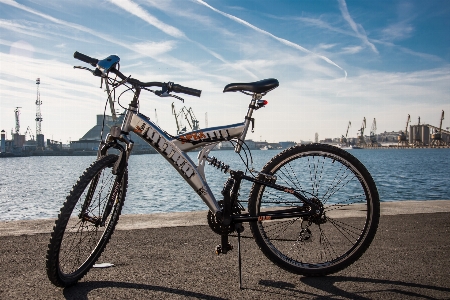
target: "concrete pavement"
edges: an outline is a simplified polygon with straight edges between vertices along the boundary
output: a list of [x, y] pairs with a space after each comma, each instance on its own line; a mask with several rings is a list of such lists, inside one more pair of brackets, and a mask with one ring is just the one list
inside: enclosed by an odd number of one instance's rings
[[[259, 299], [263, 298], [274, 299], [450, 299], [450, 201], [406, 202], [382, 203], [382, 215], [376, 238], [365, 254], [354, 264], [341, 272], [325, 277], [309, 278], [289, 273], [273, 265], [258, 249], [246, 224], [242, 242], [243, 272], [243, 291], [238, 288], [237, 252], [233, 250], [227, 255], [215, 256], [214, 246], [221, 241], [206, 225], [206, 212], [182, 213], [178, 215], [163, 214], [143, 216], [121, 216], [120, 229], [116, 231], [99, 262], [112, 262], [114, 267], [102, 269], [93, 269], [75, 286], [64, 289], [55, 287], [47, 280], [45, 268], [45, 257], [52, 221], [30, 221], [0, 222], [0, 299]], [[231, 237], [231, 242], [236, 246], [236, 237]]]

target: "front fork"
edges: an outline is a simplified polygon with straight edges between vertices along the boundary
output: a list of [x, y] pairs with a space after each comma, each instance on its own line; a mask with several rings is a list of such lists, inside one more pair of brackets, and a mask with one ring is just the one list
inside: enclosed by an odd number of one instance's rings
[[[112, 189], [109, 194], [108, 200], [106, 204], [105, 209], [101, 217], [99, 216], [91, 216], [87, 210], [90, 205], [92, 200], [95, 195], [95, 191], [97, 186], [100, 174], [97, 175], [92, 181], [85, 199], [83, 205], [81, 212], [79, 216], [82, 220], [95, 224], [95, 226], [104, 226], [120, 192], [124, 174], [127, 167], [127, 162], [134, 143], [124, 134], [117, 134], [121, 132], [119, 127], [113, 126], [105, 141], [100, 144], [97, 156], [99, 158], [107, 155], [109, 149], [113, 148], [119, 151], [119, 156], [112, 169], [112, 174], [117, 176], [115, 179]], [[125, 143], [125, 148], [119, 142], [119, 141]]]

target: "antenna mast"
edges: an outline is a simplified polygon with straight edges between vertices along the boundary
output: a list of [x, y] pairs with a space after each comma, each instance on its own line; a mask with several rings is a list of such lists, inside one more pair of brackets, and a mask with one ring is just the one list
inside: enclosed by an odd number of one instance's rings
[[41, 127], [41, 123], [43, 120], [40, 108], [41, 104], [42, 106], [42, 102], [40, 99], [40, 93], [39, 89], [40, 83], [40, 78], [37, 78], [36, 80], [37, 90], [36, 107], [36, 120], [35, 118], [36, 124], [36, 136], [41, 135], [42, 133]]

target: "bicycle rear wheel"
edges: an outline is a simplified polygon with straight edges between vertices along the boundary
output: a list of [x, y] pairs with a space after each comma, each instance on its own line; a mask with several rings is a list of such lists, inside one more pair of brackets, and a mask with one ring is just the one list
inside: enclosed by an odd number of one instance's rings
[[[263, 167], [262, 173], [276, 176], [276, 183], [294, 190], [323, 208], [323, 213], [315, 216], [252, 222], [250, 224], [251, 230], [258, 245], [265, 255], [273, 262], [288, 271], [307, 276], [322, 276], [342, 270], [357, 260], [369, 246], [375, 235], [379, 220], [379, 197], [375, 183], [366, 168], [351, 154], [341, 149], [329, 145], [314, 144], [303, 146], [297, 146], [286, 150], [276, 156]], [[292, 194], [280, 191], [255, 183], [252, 188], [249, 201], [249, 213], [257, 217], [261, 211], [276, 211], [283, 208], [296, 208], [306, 210], [311, 209]]]
[[112, 168], [118, 159], [118, 155], [107, 155], [94, 162], [81, 176], [66, 199], [54, 227], [48, 247], [46, 265], [48, 277], [54, 285], [64, 287], [73, 285], [85, 275], [102, 253], [112, 234], [119, 218], [126, 194], [128, 175], [126, 170], [120, 175], [112, 175]]

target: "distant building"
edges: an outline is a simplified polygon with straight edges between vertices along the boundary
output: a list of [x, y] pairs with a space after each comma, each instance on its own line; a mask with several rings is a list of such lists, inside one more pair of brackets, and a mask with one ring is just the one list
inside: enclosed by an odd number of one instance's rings
[[290, 141], [285, 141], [283, 142], [279, 142], [279, 143], [281, 147], [281, 148], [285, 149], [296, 145], [296, 142]]
[[[80, 140], [76, 141], [70, 141], [70, 149], [76, 151], [87, 151], [98, 150], [98, 146], [102, 139], [104, 140], [109, 132], [112, 126], [121, 126], [123, 118], [123, 116], [119, 117], [116, 122], [114, 122], [112, 116], [106, 115], [103, 124], [103, 115], [97, 115], [96, 117], [97, 123], [87, 132], [83, 136]], [[134, 143], [134, 150], [138, 151], [141, 150], [149, 151], [153, 151], [153, 148], [132, 132], [130, 132], [131, 139]], [[103, 129], [103, 135], [102, 132], [102, 127]]]

